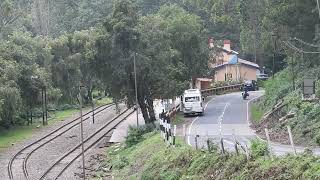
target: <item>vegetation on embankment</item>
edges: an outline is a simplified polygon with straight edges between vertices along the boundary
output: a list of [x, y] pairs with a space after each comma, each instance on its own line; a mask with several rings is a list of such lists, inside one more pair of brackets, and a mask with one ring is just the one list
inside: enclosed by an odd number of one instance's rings
[[[302, 83], [304, 78], [308, 77], [312, 77], [316, 79], [316, 96], [320, 98], [320, 82], [319, 73], [320, 68], [316, 66], [317, 67], [301, 69], [301, 70], [294, 74], [295, 78], [295, 91], [293, 88], [292, 72], [289, 67], [275, 75], [275, 78], [268, 80], [265, 84], [265, 95], [260, 103], [258, 103], [258, 108], [266, 112], [272, 109], [278, 102], [282, 101], [285, 106], [266, 119], [258, 123], [255, 118], [253, 120], [263, 133], [263, 128], [266, 127], [271, 130], [271, 137], [275, 141], [283, 142], [288, 140], [287, 125], [291, 126], [294, 137], [295, 144], [310, 145], [320, 145], [320, 134], [319, 130], [320, 124], [320, 107], [319, 102], [310, 102], [302, 100]], [[284, 120], [279, 120], [289, 113], [294, 113], [294, 117]], [[300, 67], [294, 67], [297, 69]]]
[[252, 104], [250, 109], [251, 115], [251, 121], [254, 123], [259, 123], [263, 115], [263, 110], [261, 110], [259, 106], [256, 104]]
[[[261, 141], [255, 143], [254, 151], [255, 157], [247, 161], [246, 156], [242, 154], [238, 156], [232, 153], [222, 156], [217, 149], [211, 152], [195, 150], [181, 141], [178, 142], [175, 148], [166, 146], [158, 133], [152, 132], [144, 135], [140, 142], [132, 146], [128, 146], [124, 144], [113, 146], [107, 150], [107, 159], [105, 165], [105, 169], [111, 169], [111, 174], [116, 179], [197, 179], [291, 179], [320, 179], [320, 168], [319, 163], [320, 159], [307, 153], [296, 156], [290, 155], [283, 157], [275, 157], [272, 159], [263, 155], [267, 145], [261, 145]], [[109, 172], [103, 171], [97, 173], [97, 178], [104, 176]]]

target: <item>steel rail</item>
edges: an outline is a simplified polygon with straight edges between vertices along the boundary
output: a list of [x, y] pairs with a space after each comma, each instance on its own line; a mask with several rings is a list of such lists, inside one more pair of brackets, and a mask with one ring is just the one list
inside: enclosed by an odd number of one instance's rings
[[[82, 144], [83, 143], [79, 143], [79, 144], [69, 151], [62, 156], [57, 160], [43, 173], [39, 179], [41, 180], [42, 179], [46, 177], [52, 169], [56, 166], [64, 159], [72, 153], [76, 151]], [[118, 119], [121, 116], [130, 110], [131, 109], [128, 109], [126, 110], [117, 116], [115, 117], [110, 121], [100, 128], [94, 133], [90, 136], [85, 139], [84, 142], [85, 143], [89, 141], [91, 139], [96, 135], [106, 128], [112, 123]], [[111, 128], [107, 131], [109, 132], [116, 126], [126, 119], [127, 117], [131, 115], [134, 111], [131, 112], [123, 118]], [[95, 143], [96, 145], [96, 140], [93, 144], [92, 147]], [[61, 174], [62, 174], [62, 172], [58, 173]], [[74, 161], [73, 159], [72, 163]], [[88, 150], [87, 148], [86, 150]]]
[[[15, 159], [27, 149], [33, 146], [43, 140], [47, 138], [53, 134], [57, 132], [63, 128], [71, 124], [80, 119], [80, 117], [78, 117], [73, 120], [63, 125], [51, 132], [39, 139], [28, 145], [24, 147], [12, 156], [9, 161], [7, 168], [9, 177], [10, 180], [12, 180], [14, 177], [12, 170], [12, 166]], [[84, 116], [85, 116], [101, 108], [103, 108], [103, 109], [98, 111], [97, 113], [98, 113], [114, 105], [114, 103], [110, 103], [108, 104], [102, 105], [98, 107], [92, 111], [92, 110], [84, 114]], [[25, 174], [26, 179], [30, 179], [28, 177], [28, 173], [24, 171], [24, 176]], [[80, 123], [80, 122], [72, 126], [73, 127]], [[70, 127], [69, 131], [71, 129]], [[23, 168], [24, 170], [24, 167]]]

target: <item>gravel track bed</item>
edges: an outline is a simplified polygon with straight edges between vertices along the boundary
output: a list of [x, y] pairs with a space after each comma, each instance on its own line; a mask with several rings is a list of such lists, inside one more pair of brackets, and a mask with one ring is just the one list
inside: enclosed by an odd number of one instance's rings
[[[40, 178], [41, 174], [45, 172], [49, 166], [50, 166], [61, 156], [73, 148], [81, 142], [80, 135], [80, 124], [79, 124], [53, 141], [47, 144], [35, 152], [30, 158], [28, 162], [28, 169], [29, 175], [31, 179], [36, 179]], [[101, 112], [95, 116], [95, 124], [92, 123], [92, 117], [83, 123], [84, 131], [84, 139], [85, 139], [95, 132], [98, 128], [102, 126], [112, 119], [112, 118], [116, 116], [116, 110], [112, 107]], [[124, 109], [124, 106], [122, 104], [121, 109]]]
[[[96, 145], [85, 153], [85, 167], [86, 179], [92, 179], [93, 177], [97, 172], [102, 164], [105, 163], [105, 159], [100, 159], [102, 160], [98, 161], [95, 159], [97, 156], [101, 156], [105, 155], [106, 148], [107, 148], [105, 144], [109, 143], [110, 137], [107, 137], [102, 140]], [[82, 162], [82, 157], [80, 157], [65, 171], [59, 179], [62, 180], [66, 179], [71, 180], [79, 180], [83, 179]], [[110, 179], [110, 180], [113, 178], [110, 176], [102, 178], [105, 180]], [[112, 132], [108, 135], [112, 136]]]
[[[49, 126], [42, 128], [37, 131], [35, 131], [33, 135], [30, 138], [16, 144], [0, 153], [0, 176], [2, 180], [4, 180], [9, 179], [7, 169], [7, 164], [8, 164], [11, 157], [17, 152], [27, 145], [37, 140], [56, 129], [80, 116], [79, 115], [78, 113], [77, 113], [72, 116], [62, 121], [57, 122]], [[101, 117], [107, 116], [108, 113], [111, 109], [112, 113], [110, 114], [114, 114], [115, 110], [114, 106], [113, 106], [100, 113], [95, 117], [97, 125], [102, 121]], [[36, 156], [37, 161], [31, 164], [28, 163], [28, 165], [36, 165], [40, 162], [44, 160], [42, 159], [50, 157], [50, 154], [46, 150], [43, 155], [39, 155], [37, 152], [29, 159], [34, 158], [33, 156]], [[59, 149], [60, 145], [64, 146], [69, 144], [67, 144], [64, 140], [58, 147], [56, 143], [54, 149]], [[31, 176], [32, 178], [34, 168], [32, 168], [31, 171], [28, 169]], [[84, 124], [85, 130], [88, 125], [89, 124], [85, 123]], [[80, 142], [75, 140], [76, 136], [75, 138], [70, 138], [75, 142]], [[51, 155], [51, 159], [52, 158], [56, 159], [57, 158], [54, 154], [53, 157]], [[91, 110], [89, 109], [83, 112], [84, 113], [88, 112]], [[74, 129], [79, 129], [79, 127], [75, 127]], [[48, 143], [52, 146], [54, 144], [52, 143]], [[121, 105], [121, 106], [123, 110], [124, 105]], [[17, 168], [22, 168], [22, 165]], [[58, 138], [54, 141], [57, 142]], [[97, 128], [97, 126], [94, 127]], [[86, 130], [89, 131], [89, 129]], [[46, 147], [41, 147], [44, 148]]]

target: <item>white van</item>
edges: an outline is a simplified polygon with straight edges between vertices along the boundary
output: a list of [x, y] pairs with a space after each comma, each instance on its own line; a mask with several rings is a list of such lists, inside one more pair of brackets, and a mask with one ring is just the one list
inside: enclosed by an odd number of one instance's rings
[[185, 90], [183, 97], [183, 109], [184, 115], [193, 114], [198, 114], [203, 115], [204, 113], [203, 100], [201, 95], [201, 91], [197, 89], [188, 89], [190, 90]]

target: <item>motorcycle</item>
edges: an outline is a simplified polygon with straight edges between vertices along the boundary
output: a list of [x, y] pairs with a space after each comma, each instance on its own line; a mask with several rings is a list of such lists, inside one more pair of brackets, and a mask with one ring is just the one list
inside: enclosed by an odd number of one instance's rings
[[249, 95], [249, 93], [245, 91], [245, 92], [242, 93], [242, 96], [245, 101]]

